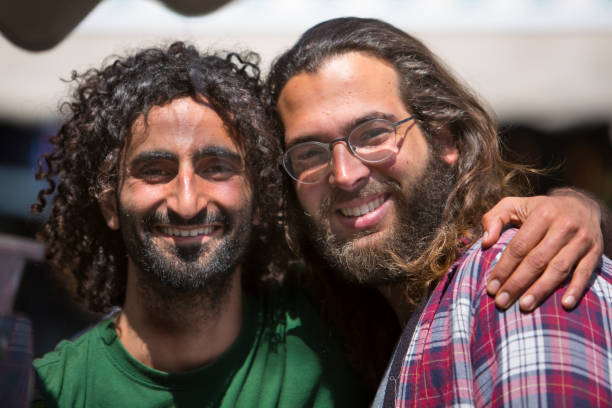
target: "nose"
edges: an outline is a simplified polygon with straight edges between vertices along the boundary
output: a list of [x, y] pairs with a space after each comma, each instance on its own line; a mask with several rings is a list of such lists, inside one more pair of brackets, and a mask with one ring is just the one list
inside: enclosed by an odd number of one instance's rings
[[171, 190], [167, 200], [168, 209], [185, 219], [189, 219], [195, 216], [206, 207], [207, 203], [201, 183], [201, 180], [190, 170], [181, 170], [171, 185]]
[[332, 147], [331, 172], [330, 170], [329, 184], [345, 190], [353, 190], [361, 185], [363, 180], [367, 179], [370, 173], [369, 167], [358, 158], [353, 155], [344, 143], [337, 143]]

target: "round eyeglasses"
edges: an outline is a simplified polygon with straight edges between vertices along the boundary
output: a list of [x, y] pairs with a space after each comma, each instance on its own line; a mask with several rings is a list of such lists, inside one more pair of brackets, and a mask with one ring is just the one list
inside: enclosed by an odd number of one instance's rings
[[351, 153], [362, 161], [368, 163], [377, 163], [385, 160], [397, 152], [396, 133], [396, 128], [415, 117], [411, 116], [394, 123], [385, 119], [375, 119], [367, 121], [354, 128], [346, 137], [333, 140], [327, 143], [312, 141], [299, 143], [286, 150], [283, 156], [283, 166], [290, 177], [299, 183], [312, 184], [319, 182], [328, 174], [330, 161], [331, 162], [333, 145], [339, 142], [344, 142]]

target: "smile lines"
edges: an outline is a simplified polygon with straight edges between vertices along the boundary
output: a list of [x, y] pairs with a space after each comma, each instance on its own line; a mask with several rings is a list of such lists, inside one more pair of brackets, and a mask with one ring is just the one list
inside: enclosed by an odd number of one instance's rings
[[180, 229], [168, 227], [159, 227], [159, 229], [163, 234], [171, 236], [182, 237], [194, 237], [200, 235], [206, 235], [210, 234], [214, 231], [215, 227], [213, 225], [208, 227], [204, 227], [188, 229]]
[[384, 196], [381, 196], [369, 202], [356, 207], [345, 208], [339, 209], [340, 213], [345, 216], [350, 217], [356, 217], [364, 215], [376, 209], [382, 205], [385, 200]]

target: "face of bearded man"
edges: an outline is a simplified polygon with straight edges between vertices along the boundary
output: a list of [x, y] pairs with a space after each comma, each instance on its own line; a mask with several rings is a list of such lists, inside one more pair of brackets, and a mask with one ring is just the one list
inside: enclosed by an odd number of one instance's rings
[[346, 279], [357, 283], [374, 287], [404, 280], [410, 275], [421, 271], [409, 271], [397, 264], [397, 258], [405, 263], [416, 260], [430, 244], [440, 224], [447, 199], [454, 186], [454, 172], [451, 166], [439, 159], [436, 154], [430, 154], [428, 163], [423, 174], [403, 191], [396, 182], [388, 181], [377, 186], [376, 190], [389, 192], [393, 195], [398, 211], [390, 231], [381, 239], [361, 241], [373, 231], [366, 230], [347, 239], [340, 238], [331, 231], [329, 220], [329, 215], [334, 195], [323, 201], [316, 218], [323, 222], [317, 223], [302, 211], [298, 211], [297, 222], [302, 237], [309, 235], [312, 244], [323, 258]]
[[[123, 155], [121, 167], [122, 175], [115, 205], [105, 201], [107, 225], [121, 232], [129, 258], [128, 273], [141, 289], [143, 299], [153, 298], [152, 302], [168, 304], [206, 298], [212, 304], [223, 297], [237, 272], [241, 260], [249, 244], [253, 210], [253, 195], [245, 169], [244, 154], [231, 136], [224, 122], [205, 100], [197, 101], [189, 97], [181, 97], [168, 104], [151, 108], [146, 118], [142, 114], [132, 126], [132, 135]], [[190, 291], [189, 296], [184, 296], [184, 291]]]
[[[404, 268], [396, 268], [396, 258], [407, 260], [420, 256], [440, 224], [446, 199], [453, 186], [452, 167], [459, 156], [452, 137], [444, 133], [428, 138], [402, 98], [398, 73], [390, 63], [370, 54], [354, 51], [328, 57], [313, 71], [300, 72], [288, 80], [279, 94], [277, 108], [284, 127], [284, 143], [286, 149], [311, 141], [329, 145], [330, 153], [327, 172], [317, 183], [294, 182], [294, 203], [289, 207], [301, 225], [298, 240], [308, 239], [331, 265], [349, 279], [371, 286], [404, 279], [407, 273]], [[367, 162], [357, 157], [344, 140], [359, 125], [375, 119], [394, 123], [397, 151], [380, 162]]]

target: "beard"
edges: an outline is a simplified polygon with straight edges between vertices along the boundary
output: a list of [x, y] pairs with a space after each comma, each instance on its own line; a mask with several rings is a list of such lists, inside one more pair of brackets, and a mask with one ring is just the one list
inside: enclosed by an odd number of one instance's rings
[[329, 221], [330, 217], [331, 200], [326, 200], [322, 203], [318, 216], [321, 221], [318, 225], [309, 217], [301, 214], [298, 223], [302, 231], [301, 236], [305, 236], [305, 231], [314, 231], [314, 236], [309, 239], [316, 250], [334, 270], [338, 271], [344, 279], [363, 285], [374, 287], [405, 281], [409, 278], [419, 280], [424, 271], [410, 271], [405, 266], [420, 257], [432, 242], [441, 224], [446, 203], [455, 183], [453, 168], [441, 160], [437, 154], [431, 154], [423, 175], [412, 184], [408, 191], [402, 191], [398, 183], [393, 181], [382, 183], [381, 188], [392, 195], [395, 201], [397, 214], [396, 219], [384, 236], [368, 238], [372, 231], [365, 231], [348, 239], [343, 239], [332, 233]]
[[[120, 206], [119, 213], [122, 235], [128, 255], [140, 271], [137, 276], [141, 288], [145, 291], [145, 295], [151, 295], [166, 305], [174, 303], [188, 303], [186, 299], [206, 299], [209, 309], [215, 310], [229, 289], [234, 271], [240, 264], [249, 245], [252, 221], [252, 212], [250, 208], [232, 217], [220, 211], [213, 212], [204, 210], [190, 220], [185, 220], [170, 211], [166, 213], [155, 212], [140, 218]], [[165, 241], [160, 244], [155, 242], [153, 233], [154, 225], [159, 224], [181, 226], [206, 224], [221, 223], [224, 233], [222, 237], [208, 242], [189, 245], [168, 245]]]

